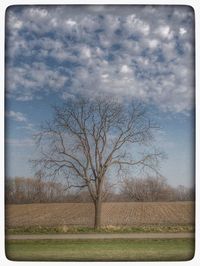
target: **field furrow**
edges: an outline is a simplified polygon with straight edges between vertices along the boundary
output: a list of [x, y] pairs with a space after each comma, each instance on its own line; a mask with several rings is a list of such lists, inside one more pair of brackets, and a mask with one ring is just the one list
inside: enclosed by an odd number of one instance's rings
[[[175, 224], [194, 224], [194, 202], [147, 202], [143, 203], [125, 202], [111, 202], [109, 203], [103, 203], [102, 208], [102, 225], [105, 226], [109, 225], [118, 226], [150, 225], [153, 224], [164, 225]], [[6, 205], [6, 227], [9, 228], [28, 226], [92, 226], [94, 221], [94, 206], [90, 203], [51, 203], [47, 204], [34, 204], [12, 205]]]

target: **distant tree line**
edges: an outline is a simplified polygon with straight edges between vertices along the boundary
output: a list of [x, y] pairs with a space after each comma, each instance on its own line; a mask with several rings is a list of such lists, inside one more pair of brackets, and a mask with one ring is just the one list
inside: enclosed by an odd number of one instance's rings
[[[189, 201], [194, 200], [195, 195], [194, 188], [188, 188], [182, 185], [175, 187], [170, 186], [164, 178], [160, 177], [157, 178], [153, 177], [149, 177], [145, 178], [134, 178], [130, 179], [128, 178], [123, 180], [120, 185], [120, 191], [116, 192], [109, 184], [105, 185], [103, 201], [121, 201], [144, 202], [169, 201]], [[64, 185], [61, 183], [33, 178], [28, 178], [16, 177], [13, 179], [7, 178], [6, 183], [6, 204], [17, 204], [40, 203], [51, 203], [56, 202], [60, 203], [65, 202], [91, 202], [92, 200], [90, 195], [87, 190], [75, 191], [66, 190]]]
[[147, 202], [164, 201], [187, 201], [194, 200], [195, 194], [194, 188], [188, 188], [182, 185], [176, 186], [178, 187], [173, 187], [168, 184], [166, 179], [162, 177], [148, 177], [146, 178], [139, 178], [125, 179], [123, 182], [121, 191], [121, 195], [122, 195], [124, 200], [131, 201]]

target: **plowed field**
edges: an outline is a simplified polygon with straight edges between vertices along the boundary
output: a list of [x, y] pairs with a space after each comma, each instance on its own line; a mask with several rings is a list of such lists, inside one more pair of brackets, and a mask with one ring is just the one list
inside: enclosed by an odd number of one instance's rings
[[[152, 225], [159, 225], [194, 224], [194, 202], [159, 202], [153, 203], [147, 202], [143, 203], [123, 202], [114, 202], [112, 203], [103, 203], [102, 210], [102, 225], [125, 226]], [[6, 227], [9, 228], [27, 226], [25, 227], [34, 226], [89, 226], [93, 226], [94, 218], [94, 209], [93, 204], [89, 203], [51, 203], [47, 204], [34, 204], [12, 205], [6, 205]]]

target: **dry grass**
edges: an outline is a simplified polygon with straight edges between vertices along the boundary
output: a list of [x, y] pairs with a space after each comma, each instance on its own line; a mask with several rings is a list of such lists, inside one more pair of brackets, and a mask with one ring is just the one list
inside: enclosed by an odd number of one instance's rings
[[[143, 203], [121, 202], [115, 202], [111, 203], [103, 203], [102, 210], [102, 226], [130, 226], [153, 225], [173, 225], [180, 224], [185, 225], [194, 223], [194, 202], [157, 202], [152, 203], [148, 202]], [[35, 204], [13, 205], [6, 205], [6, 226], [7, 228], [35, 226], [67, 226], [86, 226], [88, 227], [93, 226], [94, 218], [94, 209], [93, 204], [89, 203], [51, 203], [47, 204]]]

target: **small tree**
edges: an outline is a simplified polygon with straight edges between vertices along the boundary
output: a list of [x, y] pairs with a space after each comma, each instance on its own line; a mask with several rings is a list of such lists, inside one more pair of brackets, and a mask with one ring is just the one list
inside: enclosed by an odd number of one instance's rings
[[123, 105], [119, 102], [113, 99], [101, 99], [97, 98], [92, 100], [81, 98], [78, 100], [72, 100], [64, 104], [63, 107], [54, 107], [54, 119], [50, 122], [45, 123], [40, 132], [36, 137], [37, 142], [41, 149], [41, 158], [34, 160], [35, 165], [50, 177], [57, 178], [65, 178], [67, 184], [67, 188], [87, 188], [89, 192], [95, 207], [95, 216], [94, 227], [97, 228], [101, 226], [101, 209], [104, 185], [109, 173], [109, 169], [122, 170], [127, 166], [132, 167], [140, 166], [143, 169], [148, 168], [157, 172], [158, 160], [163, 154], [155, 150], [143, 152], [139, 154], [132, 149], [135, 146], [137, 150], [143, 146], [147, 147], [153, 140], [153, 130], [158, 128], [151, 120], [144, 105], [138, 102], [132, 102], [131, 104]]

